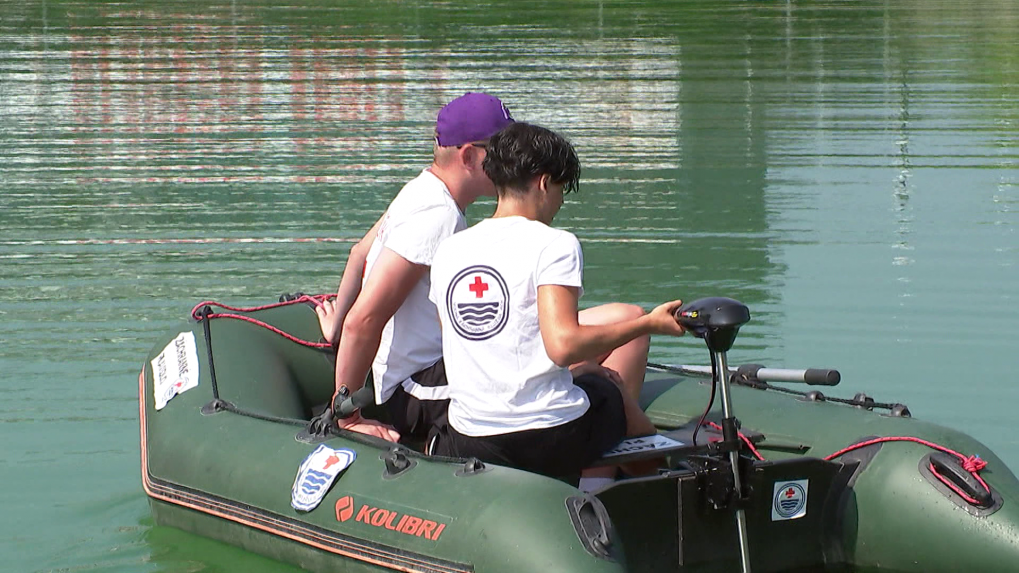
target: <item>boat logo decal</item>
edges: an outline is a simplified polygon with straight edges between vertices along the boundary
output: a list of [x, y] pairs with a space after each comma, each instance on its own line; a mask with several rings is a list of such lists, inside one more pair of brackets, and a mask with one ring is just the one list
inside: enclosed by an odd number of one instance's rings
[[807, 496], [809, 480], [800, 480], [781, 482], [775, 482], [772, 509], [772, 521], [789, 520], [795, 519], [805, 516], [807, 511]]
[[353, 516], [354, 508], [354, 503], [351, 496], [348, 495], [341, 498], [336, 502], [335, 507], [336, 516], [338, 521], [343, 522], [347, 521]]
[[291, 506], [300, 511], [310, 511], [318, 506], [328, 491], [335, 478], [356, 459], [356, 452], [347, 448], [336, 449], [320, 444], [314, 451], [305, 458], [299, 469], [292, 488]]
[[446, 296], [446, 307], [455, 331], [463, 338], [476, 341], [485, 340], [501, 332], [508, 320], [509, 292], [505, 280], [494, 268], [476, 264], [459, 272], [450, 283]]
[[199, 381], [199, 370], [196, 343], [194, 333], [189, 331], [181, 333], [162, 350], [151, 362], [153, 377], [153, 392], [156, 410], [160, 410], [174, 397], [198, 385]]
[[434, 541], [438, 540], [448, 525], [449, 518], [444, 519], [437, 515], [430, 515], [431, 519], [413, 515], [405, 510], [398, 511], [381, 507], [377, 502], [359, 503], [355, 502], [352, 496], [347, 495], [338, 499], [335, 505], [337, 522], [348, 522], [353, 516], [353, 522], [386, 529], [406, 535], [425, 538]]

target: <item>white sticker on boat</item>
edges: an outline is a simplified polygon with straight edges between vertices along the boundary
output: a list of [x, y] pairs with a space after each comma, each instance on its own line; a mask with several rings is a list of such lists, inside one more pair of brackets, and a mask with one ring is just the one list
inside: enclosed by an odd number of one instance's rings
[[189, 331], [180, 333], [173, 341], [168, 344], [158, 356], [151, 361], [153, 376], [153, 391], [156, 410], [160, 410], [175, 396], [199, 385], [199, 366], [195, 338], [194, 334]]
[[603, 458], [614, 457], [641, 451], [646, 451], [659, 450], [683, 446], [686, 445], [684, 443], [667, 437], [660, 434], [655, 435], [625, 439], [616, 446], [603, 454]]
[[782, 482], [775, 482], [771, 516], [773, 521], [788, 520], [796, 519], [805, 516], [807, 512], [808, 479]]
[[292, 507], [301, 511], [310, 511], [319, 505], [338, 474], [353, 463], [356, 458], [356, 452], [347, 448], [335, 449], [321, 444], [302, 462], [292, 488]]

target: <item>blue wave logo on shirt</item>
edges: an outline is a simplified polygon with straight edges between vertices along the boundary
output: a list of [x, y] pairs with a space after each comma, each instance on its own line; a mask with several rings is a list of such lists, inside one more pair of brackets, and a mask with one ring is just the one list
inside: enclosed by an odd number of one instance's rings
[[462, 270], [452, 280], [447, 290], [446, 305], [451, 324], [458, 335], [469, 340], [485, 340], [501, 332], [508, 320], [509, 295], [505, 280], [493, 267], [476, 265]]
[[469, 324], [476, 325], [480, 325], [487, 324], [496, 319], [499, 313], [500, 307], [500, 303], [463, 303], [457, 305], [457, 312], [463, 321]]

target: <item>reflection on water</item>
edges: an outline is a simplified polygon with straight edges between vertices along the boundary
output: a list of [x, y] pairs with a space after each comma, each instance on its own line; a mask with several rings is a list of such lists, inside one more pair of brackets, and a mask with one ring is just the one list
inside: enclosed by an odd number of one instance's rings
[[[1012, 423], [1017, 391], [998, 374], [1013, 369], [1019, 312], [1015, 306], [1019, 52], [1019, 7], [1009, 0], [955, 3], [874, 0], [846, 5], [821, 2], [515, 2], [435, 4], [410, 0], [349, 5], [315, 0], [291, 6], [265, 2], [0, 2], [0, 368], [5, 371], [0, 482], [45, 494], [50, 504], [8, 498], [11, 519], [0, 525], [0, 554], [15, 555], [14, 570], [106, 569], [175, 571], [224, 568], [233, 550], [149, 530], [138, 480], [133, 378], [155, 334], [176, 324], [199, 297], [241, 304], [268, 301], [283, 292], [331, 290], [336, 285], [348, 245], [370, 226], [401, 185], [428, 163], [435, 112], [448, 100], [468, 90], [492, 91], [506, 101], [516, 118], [559, 129], [576, 143], [583, 163], [582, 191], [568, 201], [557, 223], [582, 237], [587, 264], [585, 305], [624, 299], [649, 306], [667, 298], [726, 294], [748, 302], [755, 318], [742, 331], [732, 358], [788, 366], [839, 367], [849, 394], [864, 390], [885, 401], [907, 401], [916, 415], [970, 432], [1019, 468], [1019, 443], [996, 430]], [[656, 340], [653, 360], [698, 363], [707, 357], [695, 340]], [[494, 203], [482, 200], [468, 215], [474, 221], [490, 213]], [[57, 539], [70, 549], [52, 554], [23, 548], [52, 546]], [[275, 570], [276, 565], [252, 563], [252, 570]]]

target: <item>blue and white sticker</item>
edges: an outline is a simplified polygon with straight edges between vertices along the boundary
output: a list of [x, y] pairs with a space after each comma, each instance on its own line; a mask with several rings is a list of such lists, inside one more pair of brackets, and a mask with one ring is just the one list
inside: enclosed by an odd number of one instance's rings
[[156, 410], [160, 410], [174, 397], [198, 385], [199, 381], [199, 367], [195, 337], [192, 331], [181, 333], [162, 350], [151, 362], [153, 377], [153, 393]]
[[456, 333], [467, 340], [485, 340], [499, 333], [507, 324], [509, 312], [509, 291], [503, 277], [492, 267], [477, 265], [462, 270], [454, 277], [447, 290], [446, 299], [447, 312]]
[[774, 492], [772, 506], [772, 521], [791, 520], [805, 516], [807, 512], [808, 479], [783, 482], [775, 482], [774, 487]]
[[292, 497], [291, 504], [294, 509], [301, 511], [310, 511], [317, 507], [328, 491], [336, 477], [356, 460], [356, 452], [347, 448], [336, 449], [320, 444], [301, 464], [292, 488]]

